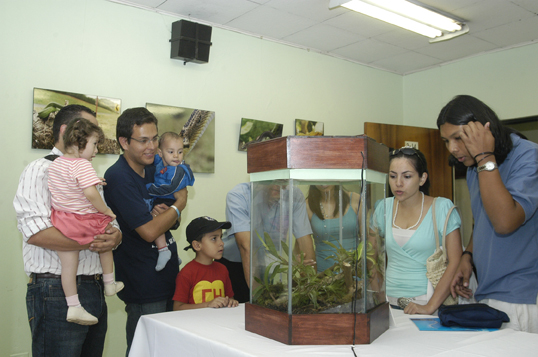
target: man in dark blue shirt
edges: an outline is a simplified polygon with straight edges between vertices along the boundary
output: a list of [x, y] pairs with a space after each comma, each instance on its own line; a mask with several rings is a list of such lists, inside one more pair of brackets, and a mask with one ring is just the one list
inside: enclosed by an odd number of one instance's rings
[[[116, 137], [123, 151], [116, 163], [109, 168], [105, 174], [106, 183], [105, 190], [105, 197], [109, 206], [117, 216], [117, 220], [123, 233], [123, 243], [114, 252], [116, 278], [124, 282], [126, 288], [117, 296], [126, 303], [127, 321], [126, 326], [128, 355], [138, 320], [141, 315], [168, 311], [172, 311], [172, 299], [175, 288], [175, 279], [179, 271], [180, 262], [177, 253], [177, 247], [173, 237], [168, 231], [180, 217], [180, 212], [185, 208], [188, 190], [184, 189], [173, 194], [177, 201], [171, 206], [160, 204], [151, 209], [153, 201], [146, 188], [146, 183], [153, 183], [155, 168], [153, 163], [158, 141], [157, 118], [145, 108], [132, 108], [126, 110], [117, 120]], [[167, 246], [172, 253], [171, 261], [160, 271], [155, 270], [158, 253], [157, 247], [153, 242], [161, 235], [166, 233]]]

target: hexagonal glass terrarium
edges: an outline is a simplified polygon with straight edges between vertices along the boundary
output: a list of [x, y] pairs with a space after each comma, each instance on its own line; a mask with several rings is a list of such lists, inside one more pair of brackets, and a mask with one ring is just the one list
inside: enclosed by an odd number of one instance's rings
[[[370, 343], [388, 328], [388, 304], [385, 300], [385, 240], [379, 236], [372, 217], [376, 203], [386, 197], [387, 186], [388, 148], [367, 137], [313, 137], [291, 136], [255, 144], [248, 149], [248, 166], [251, 177], [251, 291], [250, 302], [246, 304], [246, 329], [287, 344], [337, 344]], [[310, 259], [318, 264], [310, 265]]]

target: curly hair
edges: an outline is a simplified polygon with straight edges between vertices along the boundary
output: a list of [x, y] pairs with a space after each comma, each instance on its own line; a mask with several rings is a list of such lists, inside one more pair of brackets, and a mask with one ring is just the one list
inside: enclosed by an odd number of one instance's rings
[[75, 146], [77, 146], [79, 150], [84, 150], [88, 142], [88, 139], [93, 135], [98, 135], [98, 143], [100, 144], [104, 142], [104, 134], [101, 128], [95, 124], [83, 118], [75, 118], [68, 124], [65, 131], [63, 137], [65, 149]]
[[56, 115], [53, 124], [53, 135], [54, 143], [58, 143], [60, 136], [60, 130], [61, 126], [65, 124], [69, 124], [73, 119], [80, 118], [81, 113], [85, 112], [95, 117], [96, 113], [92, 110], [87, 107], [80, 105], [73, 104], [63, 107]]

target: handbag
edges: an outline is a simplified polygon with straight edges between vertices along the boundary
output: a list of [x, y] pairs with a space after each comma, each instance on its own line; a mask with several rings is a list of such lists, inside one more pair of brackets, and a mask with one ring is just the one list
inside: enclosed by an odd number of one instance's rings
[[447, 326], [457, 326], [477, 328], [500, 328], [503, 322], [509, 322], [510, 320], [507, 314], [501, 311], [482, 303], [474, 303], [476, 304], [471, 304], [451, 306], [441, 306], [438, 310], [438, 316], [442, 325]]
[[[446, 249], [441, 249], [439, 242], [439, 238], [435, 214], [435, 209], [436, 197], [432, 204], [433, 227], [434, 227], [436, 245], [436, 249], [432, 255], [426, 260], [426, 268], [427, 270], [426, 275], [433, 287], [435, 289], [439, 282], [447, 267], [448, 262], [447, 257]], [[454, 205], [448, 212], [447, 214], [443, 231], [442, 241], [445, 245], [446, 231], [449, 218], [453, 210], [458, 208]], [[443, 303], [443, 305], [454, 305], [458, 303], [458, 300], [453, 298], [450, 293]]]

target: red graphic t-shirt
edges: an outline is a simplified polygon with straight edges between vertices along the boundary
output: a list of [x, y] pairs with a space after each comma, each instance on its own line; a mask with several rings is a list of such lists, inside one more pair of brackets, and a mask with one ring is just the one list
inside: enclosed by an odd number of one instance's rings
[[233, 297], [234, 295], [228, 273], [227, 268], [220, 263], [214, 262], [209, 265], [204, 265], [192, 260], [178, 274], [176, 280], [176, 288], [173, 300], [189, 304], [196, 304], [211, 301], [218, 297]]

